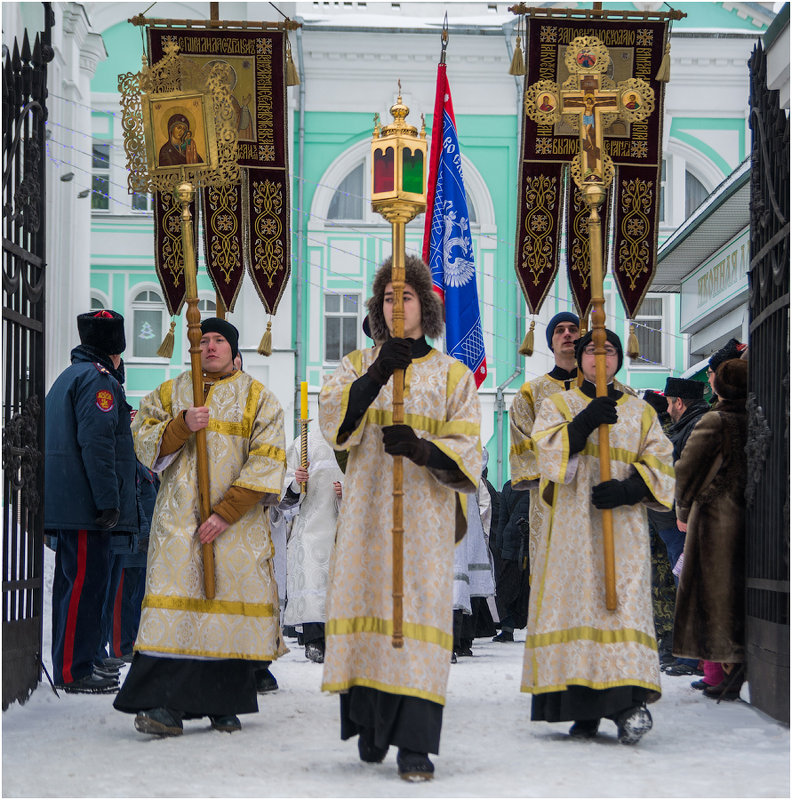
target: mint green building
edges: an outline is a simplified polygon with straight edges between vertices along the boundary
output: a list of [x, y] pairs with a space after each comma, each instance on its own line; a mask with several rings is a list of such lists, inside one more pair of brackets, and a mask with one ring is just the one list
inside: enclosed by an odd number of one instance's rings
[[[284, 5], [284, 12], [303, 21], [303, 28], [290, 37], [302, 84], [289, 89], [292, 186], [292, 276], [273, 325], [274, 355], [266, 359], [255, 352], [266, 320], [252, 285], [246, 281], [231, 320], [240, 329], [245, 368], [276, 391], [289, 420], [295, 416], [294, 396], [300, 380], [308, 380], [313, 418], [323, 377], [347, 351], [370, 344], [360, 329], [374, 269], [391, 251], [390, 226], [370, 209], [370, 142], [375, 111], [386, 120], [400, 80], [413, 125], [424, 115], [431, 131], [440, 22], [447, 7], [450, 33], [447, 61], [468, 196], [489, 375], [480, 390], [483, 416], [482, 441], [490, 451], [490, 478], [497, 484], [508, 478], [508, 408], [521, 383], [553, 367], [544, 339], [544, 324], [558, 310], [574, 308], [562, 269], [536, 323], [536, 354], [527, 360], [516, 352], [528, 326], [514, 273], [514, 247], [522, 86], [508, 71], [516, 34], [507, 3], [415, 4], [398, 11], [393, 4], [345, 4], [293, 3]], [[154, 269], [152, 216], [147, 196], [128, 196], [117, 86], [118, 73], [140, 69], [141, 31], [126, 22], [125, 12], [108, 3], [87, 4], [88, 15], [103, 40], [108, 58], [98, 63], [90, 85], [88, 128], [66, 132], [53, 127], [53, 153], [64, 163], [79, 150], [90, 164], [82, 176], [90, 206], [90, 303], [96, 307], [111, 306], [127, 317], [127, 390], [134, 405], [157, 384], [185, 369], [188, 359], [183, 319], [177, 323], [174, 356], [168, 362], [155, 354], [169, 322]], [[680, 3], [688, 18], [673, 24], [671, 77], [665, 100], [661, 225], [662, 244], [748, 155], [748, 56], [773, 16], [762, 3]], [[648, 294], [637, 319], [642, 358], [625, 366], [619, 378], [636, 389], [663, 389], [667, 375], [680, 375], [690, 366], [687, 336], [680, 331], [680, 295], [665, 290]], [[607, 323], [626, 340], [628, 324], [616, 290], [606, 279]], [[157, 16], [204, 16], [206, 4], [159, 4]], [[199, 261], [201, 313], [215, 313], [214, 291]], [[407, 251], [421, 253], [424, 221], [422, 216], [407, 226]], [[262, 13], [261, 4], [229, 3], [236, 12]]]

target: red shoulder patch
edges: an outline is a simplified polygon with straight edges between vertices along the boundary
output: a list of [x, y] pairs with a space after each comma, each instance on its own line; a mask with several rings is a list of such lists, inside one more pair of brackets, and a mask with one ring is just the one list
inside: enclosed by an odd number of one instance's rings
[[99, 409], [104, 412], [110, 411], [114, 406], [114, 398], [112, 393], [108, 390], [101, 390], [96, 393], [96, 404]]

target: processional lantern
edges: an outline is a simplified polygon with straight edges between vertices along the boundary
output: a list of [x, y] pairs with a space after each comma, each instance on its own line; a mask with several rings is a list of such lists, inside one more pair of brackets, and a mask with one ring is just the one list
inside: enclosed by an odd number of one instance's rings
[[[129, 192], [150, 193], [157, 191], [174, 194], [181, 206], [181, 251], [186, 296], [194, 406], [204, 406], [204, 394], [200, 342], [201, 337], [194, 230], [191, 208], [198, 187], [226, 187], [239, 183], [238, 140], [231, 91], [233, 81], [228, 65], [220, 61], [207, 66], [179, 54], [176, 42], [169, 42], [160, 61], [149, 67], [145, 55], [140, 73], [127, 73], [119, 76], [125, 149], [127, 156]], [[211, 515], [206, 429], [196, 431], [196, 450], [200, 519], [201, 524]], [[214, 564], [212, 543], [202, 545], [205, 596], [208, 600], [215, 596]]]
[[[426, 179], [427, 143], [424, 123], [420, 131], [405, 121], [410, 109], [402, 102], [400, 81], [397, 102], [389, 109], [394, 121], [386, 126], [380, 126], [379, 115], [375, 115], [375, 127], [371, 144], [372, 164], [372, 209], [392, 224], [392, 277], [393, 305], [392, 320], [394, 337], [404, 337], [404, 316], [403, 293], [405, 277], [405, 224], [426, 210]], [[403, 647], [403, 465], [401, 456], [393, 456], [393, 621], [392, 644], [395, 649]], [[393, 424], [404, 424], [404, 369], [393, 372]]]

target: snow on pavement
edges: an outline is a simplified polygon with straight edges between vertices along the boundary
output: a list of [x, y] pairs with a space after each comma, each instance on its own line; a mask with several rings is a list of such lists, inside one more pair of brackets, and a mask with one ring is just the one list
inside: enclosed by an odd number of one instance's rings
[[48, 684], [41, 684], [25, 705], [13, 704], [2, 716], [2, 796], [145, 797], [678, 797], [790, 797], [790, 730], [743, 702], [717, 704], [690, 687], [689, 677], [663, 677], [664, 697], [651, 707], [655, 727], [636, 748], [618, 744], [612, 722], [604, 721], [598, 738], [592, 742], [572, 740], [566, 734], [570, 723], [530, 722], [530, 696], [519, 692], [523, 646], [478, 639], [474, 645], [474, 658], [462, 658], [452, 668], [435, 780], [427, 784], [408, 784], [397, 778], [394, 747], [380, 766], [359, 762], [355, 740], [339, 741], [338, 698], [319, 692], [322, 667], [306, 660], [295, 640], [288, 640], [292, 651], [272, 666], [282, 688], [276, 693], [259, 697], [259, 714], [242, 716], [243, 731], [233, 734], [211, 731], [207, 720], [187, 721], [182, 738], [160, 739], [135, 732], [132, 717], [112, 709], [112, 696], [54, 695]]

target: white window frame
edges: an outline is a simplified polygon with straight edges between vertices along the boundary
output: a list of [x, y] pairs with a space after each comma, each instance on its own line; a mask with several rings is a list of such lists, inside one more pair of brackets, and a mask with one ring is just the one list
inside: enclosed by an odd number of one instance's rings
[[[645, 296], [643, 303], [647, 300], [661, 300], [661, 315], [642, 315], [640, 307], [633, 321], [638, 324], [650, 319], [653, 320], [660, 319], [661, 358], [659, 363], [648, 363], [639, 359], [629, 362], [629, 369], [644, 372], [667, 372], [670, 365], [671, 350], [669, 343], [670, 317], [672, 310], [672, 306], [669, 295], [664, 293], [648, 292]], [[626, 342], [629, 334], [629, 320], [626, 325], [626, 334], [623, 341]], [[640, 328], [636, 323], [636, 335], [639, 335]]]
[[[361, 313], [363, 302], [362, 295], [359, 291], [331, 290], [324, 289], [322, 300], [323, 307], [322, 324], [322, 354], [323, 364], [327, 366], [337, 365], [347, 353], [359, 349], [361, 345], [362, 319]], [[339, 359], [327, 359], [327, 322], [330, 318], [335, 319], [355, 318], [355, 340], [353, 348], [341, 353]], [[340, 310], [336, 312], [327, 311], [327, 295], [337, 296], [340, 300]], [[345, 297], [352, 297], [356, 299], [356, 309], [354, 313], [344, 311], [344, 301]], [[341, 342], [343, 351], [343, 339]]]
[[[98, 137], [94, 137], [91, 141], [91, 213], [107, 214], [111, 213], [112, 196], [111, 187], [111, 166], [112, 162], [111, 153], [114, 144], [112, 140]], [[107, 208], [95, 208], [93, 204], [95, 191], [94, 186], [94, 178], [98, 177], [104, 178], [107, 183], [107, 197], [105, 198], [107, 203]], [[93, 151], [96, 146], [107, 146], [107, 164], [103, 167], [96, 167], [94, 164], [94, 156]]]
[[[142, 363], [159, 364], [166, 363], [170, 360], [156, 355], [150, 356], [138, 356], [134, 354], [135, 346], [135, 311], [142, 310], [159, 310], [161, 314], [161, 329], [158, 347], [168, 330], [169, 320], [167, 305], [164, 300], [162, 288], [157, 284], [146, 282], [130, 287], [126, 331], [128, 346], [123, 360], [129, 363]], [[136, 299], [144, 291], [156, 293], [163, 300], [159, 303], [150, 300], [140, 301]]]
[[[105, 293], [97, 289], [90, 289], [90, 306], [91, 310], [95, 310], [110, 309], [109, 299]], [[98, 301], [101, 305], [95, 309], [93, 306], [94, 301]]]

